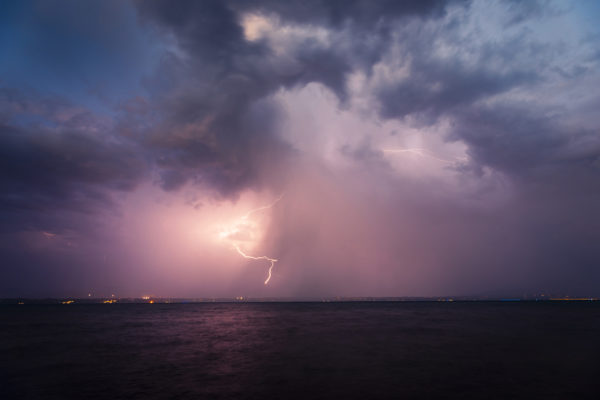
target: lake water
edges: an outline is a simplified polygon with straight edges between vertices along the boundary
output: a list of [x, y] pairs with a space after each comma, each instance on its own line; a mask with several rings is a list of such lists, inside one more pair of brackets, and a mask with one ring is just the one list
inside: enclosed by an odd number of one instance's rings
[[146, 399], [416, 399], [445, 398], [501, 399], [600, 399], [600, 304], [580, 302], [552, 303], [499, 303], [374, 302], [370, 303], [210, 303], [190, 304], [0, 305], [0, 399]]

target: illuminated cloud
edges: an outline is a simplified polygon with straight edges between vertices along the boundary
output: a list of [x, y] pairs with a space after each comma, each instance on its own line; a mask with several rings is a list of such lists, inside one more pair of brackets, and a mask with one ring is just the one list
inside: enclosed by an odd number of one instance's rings
[[[591, 2], [529, 1], [269, 1], [93, 1], [83, 7], [76, 1], [3, 3], [0, 24], [0, 50], [0, 185], [1, 251], [0, 296], [86, 295], [91, 292], [185, 296], [426, 295], [544, 292], [599, 295], [600, 172], [599, 95], [592, 89], [600, 85], [599, 8]], [[267, 286], [249, 257], [276, 264]]]

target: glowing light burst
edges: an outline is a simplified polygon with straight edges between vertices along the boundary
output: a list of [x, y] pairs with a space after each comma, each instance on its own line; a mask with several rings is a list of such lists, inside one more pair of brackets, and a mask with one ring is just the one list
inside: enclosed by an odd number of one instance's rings
[[221, 230], [218, 235], [221, 240], [226, 240], [236, 251], [239, 254], [246, 259], [257, 260], [264, 260], [270, 263], [267, 277], [263, 284], [267, 285], [271, 279], [272, 275], [272, 271], [275, 265], [278, 260], [274, 258], [264, 255], [257, 256], [248, 254], [244, 251], [243, 251], [238, 242], [243, 241], [254, 240], [254, 233], [257, 229], [256, 223], [249, 218], [255, 213], [269, 209], [276, 205], [283, 197], [283, 193], [270, 204], [253, 209], [249, 211], [233, 223], [230, 228], [224, 229]]

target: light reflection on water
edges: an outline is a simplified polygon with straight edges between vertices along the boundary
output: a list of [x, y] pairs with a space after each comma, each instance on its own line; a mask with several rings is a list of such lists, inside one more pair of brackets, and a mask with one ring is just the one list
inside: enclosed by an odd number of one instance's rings
[[450, 394], [471, 398], [595, 398], [600, 392], [596, 377], [600, 355], [600, 307], [596, 304], [400, 303], [217, 303], [213, 304], [139, 304], [0, 307], [0, 355], [0, 398], [261, 398], [419, 398], [446, 397]]

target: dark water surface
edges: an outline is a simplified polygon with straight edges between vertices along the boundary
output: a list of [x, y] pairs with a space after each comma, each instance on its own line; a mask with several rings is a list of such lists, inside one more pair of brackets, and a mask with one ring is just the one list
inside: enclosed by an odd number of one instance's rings
[[0, 306], [0, 399], [176, 399], [180, 398], [265, 399], [469, 398], [486, 399], [600, 399], [600, 303], [381, 303], [251, 303], [64, 305]]

